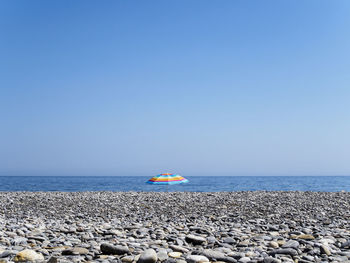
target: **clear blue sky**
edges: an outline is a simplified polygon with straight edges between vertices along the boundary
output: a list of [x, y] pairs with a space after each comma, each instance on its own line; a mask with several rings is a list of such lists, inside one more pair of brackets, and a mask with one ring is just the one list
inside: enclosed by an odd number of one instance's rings
[[271, 1], [236, 0], [208, 1], [203, 0], [143, 1], [26, 1], [6, 0], [0, 2], [0, 175], [152, 175], [168, 171], [189, 175], [350, 175], [350, 0]]

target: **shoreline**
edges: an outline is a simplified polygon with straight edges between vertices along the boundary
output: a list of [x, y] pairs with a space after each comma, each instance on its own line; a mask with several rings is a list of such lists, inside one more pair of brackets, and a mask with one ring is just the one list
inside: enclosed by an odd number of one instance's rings
[[29, 249], [37, 257], [37, 261], [46, 262], [50, 259], [54, 262], [97, 262], [152, 263], [156, 262], [175, 263], [216, 261], [232, 263], [239, 262], [345, 262], [350, 259], [350, 221], [350, 192], [259, 191], [221, 192], [121, 192], [99, 191], [97, 192], [0, 192], [0, 262], [13, 262], [16, 256], [24, 249]]

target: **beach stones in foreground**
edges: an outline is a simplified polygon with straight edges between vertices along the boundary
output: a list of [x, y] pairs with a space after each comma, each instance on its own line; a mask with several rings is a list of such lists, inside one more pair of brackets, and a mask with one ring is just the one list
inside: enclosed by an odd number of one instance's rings
[[[94, 262], [101, 263], [238, 263], [267, 263], [296, 262], [303, 263], [350, 262], [350, 221], [350, 193], [258, 192], [192, 193], [187, 192], [167, 193], [152, 193], [84, 192], [76, 193], [50, 192], [42, 193], [38, 192], [0, 193], [0, 263], [27, 262], [66, 263]], [[170, 209], [164, 209], [164, 202], [159, 200], [167, 200]], [[6, 220], [1, 216], [6, 213]]]
[[14, 259], [14, 262], [42, 262], [44, 261], [44, 257], [42, 254], [38, 253], [33, 250], [26, 249], [22, 251], [18, 253], [17, 253]]

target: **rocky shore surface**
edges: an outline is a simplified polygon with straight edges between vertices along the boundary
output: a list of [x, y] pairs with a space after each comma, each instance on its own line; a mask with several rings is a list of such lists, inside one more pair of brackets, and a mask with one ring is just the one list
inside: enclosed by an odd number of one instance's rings
[[130, 192], [0, 192], [0, 262], [74, 262], [175, 263], [223, 262], [230, 263], [260, 262], [264, 263], [295, 262], [303, 263], [314, 262], [350, 262], [350, 193], [342, 192], [333, 193], [315, 192], [257, 192], [225, 192], [209, 193], [175, 192], [166, 193], [144, 192], [140, 193]]

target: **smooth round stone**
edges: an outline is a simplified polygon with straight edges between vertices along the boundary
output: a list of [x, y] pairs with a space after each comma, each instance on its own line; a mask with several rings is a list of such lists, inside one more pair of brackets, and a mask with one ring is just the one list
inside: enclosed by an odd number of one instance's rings
[[18, 253], [17, 253], [14, 259], [14, 262], [40, 262], [44, 261], [44, 257], [42, 254], [38, 253], [33, 250], [26, 249], [22, 251]]
[[270, 247], [274, 248], [278, 248], [279, 246], [279, 244], [278, 243], [274, 241], [270, 241], [269, 244]]
[[138, 259], [137, 263], [155, 263], [157, 260], [158, 259], [157, 254], [154, 249], [147, 249], [141, 254], [139, 259]]
[[169, 257], [176, 258], [178, 258], [182, 256], [182, 253], [180, 252], [171, 252], [167, 255], [169, 255]]

